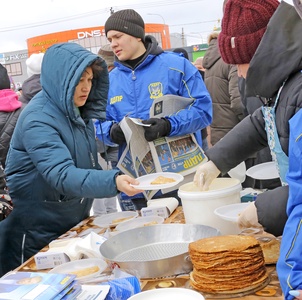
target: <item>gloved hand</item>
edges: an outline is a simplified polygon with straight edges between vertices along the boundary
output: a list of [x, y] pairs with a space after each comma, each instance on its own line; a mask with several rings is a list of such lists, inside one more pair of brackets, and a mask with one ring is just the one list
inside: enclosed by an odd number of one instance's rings
[[204, 191], [208, 190], [210, 185], [215, 178], [217, 178], [220, 173], [220, 171], [212, 161], [208, 161], [200, 166], [197, 170], [194, 177], [194, 184], [198, 186]]
[[150, 119], [142, 121], [143, 124], [150, 124], [152, 125], [148, 127], [144, 127], [145, 133], [145, 139], [150, 142], [156, 139], [161, 137], [166, 136], [170, 133], [171, 129], [171, 125], [169, 121], [165, 118], [150, 118]]
[[114, 123], [111, 127], [110, 132], [110, 137], [113, 142], [120, 145], [126, 142], [126, 140], [123, 132], [118, 123]]
[[248, 228], [252, 228], [250, 227], [257, 228], [262, 227], [262, 226], [258, 221], [257, 209], [254, 202], [251, 202], [240, 214], [238, 220], [238, 224], [239, 228], [243, 229]]

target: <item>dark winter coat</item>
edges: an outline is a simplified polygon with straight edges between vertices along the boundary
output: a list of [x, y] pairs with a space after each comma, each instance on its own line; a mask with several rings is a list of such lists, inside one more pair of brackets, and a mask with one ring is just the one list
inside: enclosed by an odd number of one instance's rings
[[[276, 124], [280, 142], [284, 152], [288, 155], [289, 129], [289, 120], [302, 106], [302, 62], [301, 58], [302, 46], [300, 37], [302, 30], [302, 23], [293, 7], [282, 1], [269, 23], [265, 33], [250, 64], [246, 80], [246, 96], [259, 96], [267, 101], [269, 105], [273, 105], [277, 93], [283, 82], [287, 79], [286, 83], [282, 91], [276, 110]], [[224, 174], [237, 165], [268, 145], [264, 122], [261, 107], [252, 114], [243, 119], [240, 123], [212, 148], [208, 150], [207, 155]], [[263, 193], [257, 197], [256, 204], [259, 222], [264, 226], [265, 230], [276, 235], [281, 235], [287, 218], [286, 212], [287, 194], [288, 187], [281, 187], [274, 190]]]
[[[9, 89], [0, 90], [0, 162], [3, 168], [5, 167], [5, 163], [10, 142], [11, 138], [19, 116], [20, 115], [22, 103], [18, 100], [18, 96], [13, 90]], [[5, 174], [0, 167], [0, 193], [5, 193], [4, 189], [6, 188]]]
[[22, 93], [20, 97], [19, 98], [20, 101], [25, 104], [28, 104], [31, 99], [40, 91], [42, 87], [41, 88], [40, 78], [40, 74], [34, 74], [23, 82], [22, 87]]

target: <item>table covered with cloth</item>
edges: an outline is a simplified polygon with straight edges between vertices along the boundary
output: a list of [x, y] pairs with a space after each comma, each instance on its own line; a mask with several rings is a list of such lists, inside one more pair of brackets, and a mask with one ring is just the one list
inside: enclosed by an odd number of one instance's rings
[[[255, 291], [249, 291], [248, 294], [239, 294], [233, 295], [231, 294], [224, 298], [219, 296], [212, 297], [209, 295], [203, 294], [206, 299], [216, 298], [214, 299], [228, 299], [257, 300], [267, 300], [269, 299], [280, 300], [284, 299], [278, 279], [275, 264], [266, 265], [269, 275], [269, 283], [259, 290]], [[149, 279], [147, 280], [141, 279], [141, 287], [142, 291], [153, 289], [161, 288], [174, 287], [191, 288], [189, 278], [189, 274], [184, 275], [174, 276], [159, 279]], [[104, 228], [99, 228], [92, 223], [95, 217], [91, 216], [83, 221], [79, 224], [71, 229], [58, 239], [77, 237], [83, 237], [93, 230], [99, 234], [105, 233], [106, 229]], [[184, 224], [185, 220], [182, 208], [180, 205], [163, 223], [177, 223]], [[33, 256], [15, 270], [20, 271], [32, 271], [47, 272], [50, 270], [37, 270], [34, 258]], [[41, 250], [41, 252], [48, 251], [48, 245]]]

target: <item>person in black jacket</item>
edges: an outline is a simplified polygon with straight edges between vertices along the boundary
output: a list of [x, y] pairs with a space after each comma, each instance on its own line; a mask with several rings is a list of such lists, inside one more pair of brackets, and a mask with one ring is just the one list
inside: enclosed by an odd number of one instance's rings
[[[22, 103], [18, 99], [18, 95], [10, 87], [10, 80], [8, 76], [6, 68], [0, 64], [0, 162], [3, 168], [5, 168], [5, 163], [10, 142], [15, 126], [21, 110]], [[0, 170], [0, 194], [6, 194], [6, 184], [4, 170]]]
[[239, 223], [244, 227], [263, 225], [264, 230], [277, 236], [282, 235], [285, 223], [287, 219], [286, 208], [288, 197], [288, 188], [285, 177], [288, 166], [289, 121], [302, 106], [302, 63], [301, 58], [302, 44], [299, 38], [302, 31], [302, 22], [293, 6], [285, 2], [280, 3], [276, 0], [261, 1], [257, 0], [227, 0], [222, 23], [222, 31], [219, 37], [219, 48], [223, 59], [228, 63], [238, 64], [238, 75], [246, 78], [246, 97], [255, 96], [260, 97], [266, 104], [244, 119], [213, 147], [206, 152], [209, 162], [200, 166], [195, 175], [194, 182], [206, 190], [212, 180], [221, 173], [225, 173], [250, 156], [269, 145], [278, 166], [279, 174], [283, 185], [258, 195], [256, 201], [251, 203], [244, 212], [240, 214]]

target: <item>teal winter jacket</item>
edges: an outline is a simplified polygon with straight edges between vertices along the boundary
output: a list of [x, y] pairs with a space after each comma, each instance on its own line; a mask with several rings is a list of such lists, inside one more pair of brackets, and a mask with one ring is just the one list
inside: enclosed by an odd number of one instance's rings
[[[42, 89], [31, 101], [22, 112], [19, 118], [12, 138], [5, 169], [10, 196], [13, 200], [14, 208], [10, 216], [0, 223], [0, 275], [14, 268], [52, 241], [84, 219], [88, 217], [94, 198], [112, 197], [118, 193], [115, 181], [117, 170], [101, 171], [97, 161], [97, 152], [93, 119], [100, 119], [105, 110], [109, 83], [107, 67], [104, 61], [96, 55], [74, 43], [56, 44], [48, 49], [45, 54], [42, 65], [41, 81]], [[83, 107], [75, 108], [73, 98], [76, 87], [85, 69], [96, 61], [100, 69], [94, 77], [91, 90], [87, 101]]]

